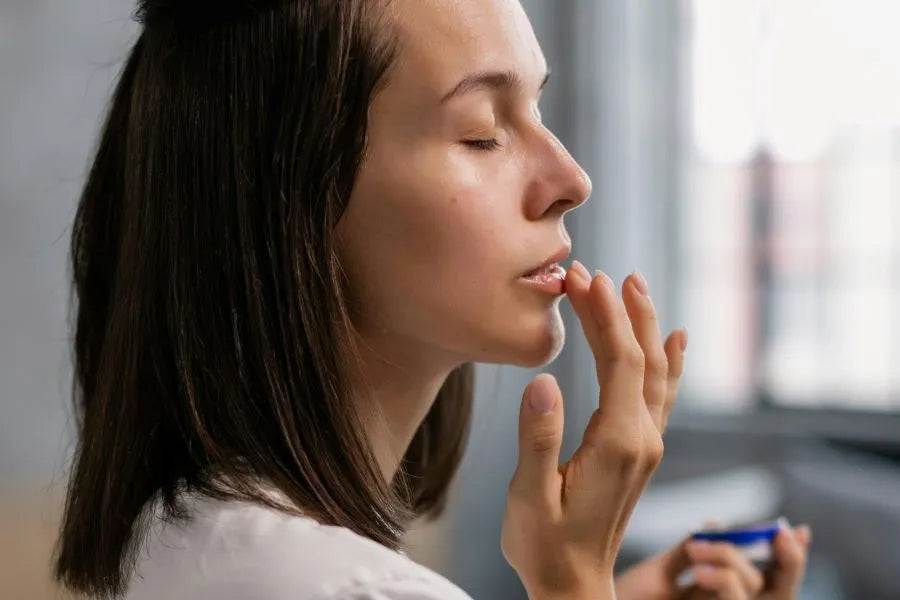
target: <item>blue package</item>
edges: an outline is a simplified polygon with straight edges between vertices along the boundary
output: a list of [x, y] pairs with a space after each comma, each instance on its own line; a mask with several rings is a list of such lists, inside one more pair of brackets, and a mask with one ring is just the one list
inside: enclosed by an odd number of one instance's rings
[[[712, 542], [727, 542], [736, 546], [741, 553], [751, 560], [756, 567], [763, 571], [769, 569], [774, 563], [772, 544], [780, 529], [789, 527], [787, 520], [782, 517], [774, 521], [762, 524], [739, 527], [716, 529], [708, 529], [697, 531], [691, 534], [691, 539]], [[678, 582], [680, 589], [693, 584], [693, 575], [689, 569], [680, 576]]]
[[743, 546], [755, 544], [761, 541], [771, 544], [774, 540], [780, 528], [779, 521], [745, 528], [739, 528], [716, 530], [705, 530], [696, 532], [691, 535], [692, 539], [697, 540], [704, 540], [712, 542], [726, 541], [738, 546]]

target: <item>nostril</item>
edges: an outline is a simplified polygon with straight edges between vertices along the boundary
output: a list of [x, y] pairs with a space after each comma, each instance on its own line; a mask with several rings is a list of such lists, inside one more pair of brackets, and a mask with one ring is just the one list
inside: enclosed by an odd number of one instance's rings
[[551, 206], [551, 210], [559, 212], [562, 214], [577, 207], [581, 203], [574, 200], [568, 199], [560, 199], [555, 201], [553, 205]]

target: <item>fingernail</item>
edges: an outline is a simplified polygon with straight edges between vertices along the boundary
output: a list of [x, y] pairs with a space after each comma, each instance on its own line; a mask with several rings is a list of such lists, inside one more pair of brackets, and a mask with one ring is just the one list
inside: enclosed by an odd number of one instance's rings
[[600, 275], [606, 282], [609, 286], [615, 289], [615, 284], [611, 278], [606, 273], [601, 270], [595, 270], [594, 272], [595, 276]]
[[576, 260], [573, 260], [570, 266], [570, 270], [574, 272], [585, 282], [590, 282], [591, 278], [590, 274], [586, 267], [583, 264]]
[[683, 352], [687, 350], [686, 349], [688, 344], [688, 331], [686, 327], [682, 328], [683, 332], [683, 334], [681, 342], [681, 348]]
[[779, 528], [780, 529], [786, 529], [790, 530], [791, 527], [789, 522], [787, 518], [783, 516], [780, 516], [776, 521]]
[[645, 296], [648, 294], [649, 290], [648, 284], [645, 277], [643, 275], [639, 270], [634, 270], [632, 273], [634, 281], [639, 292]]
[[528, 395], [528, 400], [529, 404], [534, 411], [539, 414], [546, 414], [552, 412], [556, 403], [556, 395], [553, 391], [551, 386], [546, 383], [534, 382], [529, 386]]

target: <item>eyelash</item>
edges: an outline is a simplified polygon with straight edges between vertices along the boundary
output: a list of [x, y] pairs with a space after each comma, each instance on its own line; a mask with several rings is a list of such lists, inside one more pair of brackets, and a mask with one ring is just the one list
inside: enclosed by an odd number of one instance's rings
[[482, 151], [492, 151], [498, 149], [500, 146], [499, 142], [494, 138], [490, 139], [482, 140], [465, 140], [464, 143], [469, 146], [477, 150]]

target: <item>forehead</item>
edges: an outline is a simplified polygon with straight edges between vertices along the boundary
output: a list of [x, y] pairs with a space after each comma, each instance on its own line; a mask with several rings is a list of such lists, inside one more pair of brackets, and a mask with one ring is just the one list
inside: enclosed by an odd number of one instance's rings
[[525, 80], [540, 79], [546, 70], [546, 63], [527, 17], [518, 0], [394, 0], [391, 4], [394, 23], [401, 40], [400, 52], [391, 79], [401, 86], [417, 87], [432, 94], [438, 94], [450, 88], [464, 76], [474, 71], [489, 70], [519, 70]]

